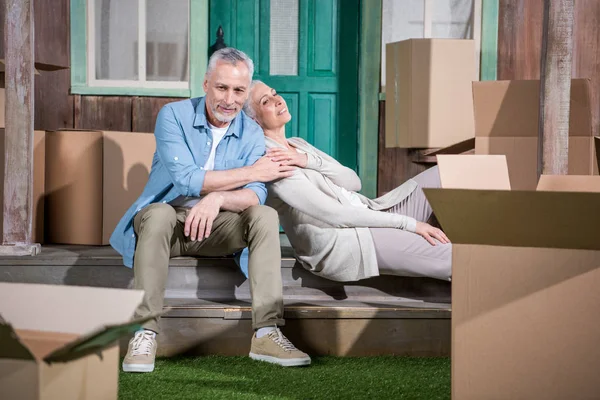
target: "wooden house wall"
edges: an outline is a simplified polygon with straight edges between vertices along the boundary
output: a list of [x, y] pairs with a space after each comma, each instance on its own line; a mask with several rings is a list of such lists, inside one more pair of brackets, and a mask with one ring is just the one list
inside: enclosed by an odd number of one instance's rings
[[[44, 71], [35, 77], [35, 130], [52, 130], [64, 128], [75, 129], [95, 129], [125, 131], [152, 132], [158, 112], [163, 105], [179, 98], [120, 96], [87, 96], [70, 94], [70, 70], [61, 70], [52, 72]], [[37, 62], [66, 66], [70, 66], [70, 13], [69, 0], [36, 0], [34, 5], [35, 23], [35, 57]], [[0, 58], [3, 58], [3, 30], [0, 30]], [[0, 7], [0, 17], [3, 18], [4, 7]]]
[[[83, 96], [70, 94], [70, 70], [43, 72], [35, 77], [35, 129], [51, 129], [70, 128], [149, 132], [153, 131], [156, 116], [162, 105], [179, 99], [173, 98], [115, 96]], [[543, 3], [538, 0], [502, 0], [500, 4], [498, 42], [498, 79], [538, 79], [540, 72], [540, 59], [543, 18]], [[578, 0], [575, 4], [573, 63], [573, 78], [591, 78], [594, 132], [597, 136], [600, 116], [600, 2], [596, 0]], [[35, 21], [35, 49], [36, 61], [61, 65], [69, 65], [70, 52], [69, 41], [69, 0], [36, 0], [34, 5]], [[380, 113], [378, 164], [378, 194], [385, 193], [426, 168], [426, 165], [414, 163], [415, 151], [402, 149], [386, 149], [384, 145], [385, 130], [384, 102], [380, 103]], [[3, 44], [3, 30], [0, 30], [0, 44]], [[3, 45], [0, 45], [0, 57], [3, 57]], [[0, 18], [4, 12], [4, 7], [0, 7]]]
[[[501, 0], [499, 10], [497, 80], [539, 79], [543, 23], [543, 2], [539, 0]], [[600, 120], [600, 0], [576, 0], [574, 11], [573, 56], [572, 77], [577, 78], [590, 78], [592, 85], [592, 117], [595, 135], [599, 135], [598, 128]], [[380, 111], [378, 169], [378, 194], [382, 194], [394, 188], [423, 170], [427, 167], [410, 161], [415, 157], [415, 151], [403, 149], [386, 149], [384, 143], [385, 134], [384, 107], [380, 106]]]

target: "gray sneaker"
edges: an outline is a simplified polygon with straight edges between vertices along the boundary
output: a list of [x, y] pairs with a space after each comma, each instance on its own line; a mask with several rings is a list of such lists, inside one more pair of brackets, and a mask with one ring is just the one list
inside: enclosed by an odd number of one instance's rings
[[276, 329], [258, 339], [255, 332], [252, 338], [250, 356], [253, 360], [263, 361], [280, 365], [285, 367], [294, 366], [301, 366], [310, 365], [311, 361], [310, 357], [305, 353], [297, 349], [281, 332], [278, 327]]
[[151, 372], [154, 370], [155, 362], [155, 357], [157, 348], [157, 344], [154, 332], [143, 330], [136, 332], [135, 336], [130, 340], [127, 353], [123, 361], [122, 367], [124, 372]]

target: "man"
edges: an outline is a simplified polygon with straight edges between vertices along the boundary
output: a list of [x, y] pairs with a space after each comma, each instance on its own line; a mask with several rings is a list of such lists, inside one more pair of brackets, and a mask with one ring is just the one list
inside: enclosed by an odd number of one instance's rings
[[[292, 167], [280, 165], [263, 156], [265, 151], [264, 136], [259, 126], [242, 112], [253, 73], [253, 62], [240, 50], [225, 48], [211, 55], [203, 86], [206, 96], [167, 104], [159, 112], [155, 129], [156, 149], [148, 182], [142, 194], [122, 218], [111, 237], [111, 244], [123, 257], [125, 265], [134, 268], [134, 287], [145, 291], [144, 300], [136, 312], [136, 317], [147, 317], [162, 310], [170, 257], [183, 255], [206, 256], [221, 256], [235, 253], [247, 247], [249, 251], [248, 271], [252, 296], [252, 320], [255, 333], [252, 338], [250, 356], [254, 359], [290, 366], [310, 364], [310, 358], [291, 344], [277, 327], [284, 324], [278, 218], [274, 210], [263, 205], [267, 194], [264, 183], [289, 176], [293, 173]], [[129, 372], [153, 372], [159, 320], [153, 319], [134, 335], [123, 363], [123, 370]]]

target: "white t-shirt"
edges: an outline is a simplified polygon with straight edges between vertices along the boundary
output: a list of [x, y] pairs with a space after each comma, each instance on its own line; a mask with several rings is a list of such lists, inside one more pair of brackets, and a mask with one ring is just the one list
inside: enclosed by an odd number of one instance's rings
[[210, 130], [212, 134], [212, 146], [211, 151], [207, 160], [204, 166], [204, 170], [210, 170], [210, 171], [214, 170], [215, 153], [218, 145], [225, 135], [228, 129], [229, 125], [222, 128], [218, 128], [208, 123]]
[[[212, 143], [210, 143], [210, 138], [208, 145], [212, 145], [211, 150], [208, 158], [204, 165], [204, 170], [209, 171], [214, 170], [214, 166], [216, 150], [220, 142], [223, 138], [227, 132], [229, 125], [225, 127], [221, 128], [216, 127], [208, 123], [209, 128], [212, 135]], [[200, 201], [201, 197], [190, 197], [181, 195], [169, 203], [173, 206], [185, 207], [190, 208], [192, 207]]]

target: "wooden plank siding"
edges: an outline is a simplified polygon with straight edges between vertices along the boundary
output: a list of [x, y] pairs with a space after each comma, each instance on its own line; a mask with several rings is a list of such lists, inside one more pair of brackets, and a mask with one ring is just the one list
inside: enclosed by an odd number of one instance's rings
[[75, 102], [79, 103], [76, 107], [79, 113], [75, 115], [75, 129], [92, 129], [118, 131], [132, 131], [132, 98], [119, 96], [78, 96]]
[[574, 78], [587, 78], [591, 79], [591, 99], [593, 135], [598, 137], [599, 133], [600, 118], [600, 2], [596, 0], [576, 0], [574, 12], [572, 74]]
[[132, 132], [154, 132], [155, 123], [158, 113], [163, 106], [171, 102], [183, 100], [178, 98], [146, 97], [134, 97], [132, 101]]
[[378, 197], [392, 190], [410, 178], [427, 169], [430, 165], [411, 162], [417, 150], [397, 148], [385, 148], [385, 102], [380, 100], [379, 113], [379, 140], [377, 186]]
[[498, 80], [540, 79], [540, 62], [542, 41], [543, 11], [544, 5], [542, 1], [522, 0], [506, 0], [500, 2], [498, 31]]
[[[35, 35], [35, 61], [54, 65], [69, 66], [69, 46], [70, 42], [69, 19], [69, 0], [36, 0], [34, 4]], [[65, 128], [73, 128], [73, 99], [70, 95], [70, 70], [65, 70], [51, 72], [45, 71], [35, 76], [34, 89], [34, 125], [36, 130], [51, 130]]]

